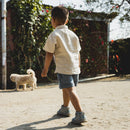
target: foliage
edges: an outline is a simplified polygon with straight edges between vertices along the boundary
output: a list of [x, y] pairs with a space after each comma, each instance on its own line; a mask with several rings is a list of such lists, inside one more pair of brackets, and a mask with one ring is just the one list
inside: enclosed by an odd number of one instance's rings
[[[78, 11], [71, 8], [69, 8], [70, 12], [69, 25], [70, 29], [76, 33], [79, 37], [81, 45], [82, 50], [81, 51], [81, 73], [80, 77], [84, 78], [82, 77], [94, 76], [98, 74], [105, 73], [107, 72], [107, 19], [103, 19], [106, 18], [106, 14], [103, 13], [103, 14], [94, 13], [86, 11]], [[91, 20], [86, 20], [89, 19]], [[95, 21], [98, 20], [100, 21]]]
[[[53, 30], [50, 23], [50, 11], [52, 7], [45, 6], [40, 4], [40, 0], [11, 0], [8, 6], [11, 8], [13, 17], [12, 18], [12, 28], [13, 40], [15, 51], [11, 52], [11, 57], [13, 57], [14, 66], [12, 66], [16, 74], [17, 73], [25, 73], [26, 69], [31, 68], [35, 70], [39, 81], [40, 81], [41, 75], [40, 77], [42, 67], [44, 63], [43, 63], [45, 56], [43, 49], [42, 49], [47, 38], [51, 31]], [[94, 76], [97, 74], [102, 73], [106, 73], [107, 65], [106, 53], [107, 41], [107, 16], [105, 13], [99, 14], [86, 11], [81, 11], [73, 10], [73, 9], [69, 7], [70, 13], [70, 18], [68, 25], [70, 29], [76, 33], [79, 37], [81, 44], [82, 49], [81, 54], [81, 77]], [[51, 79], [55, 79], [54, 73], [55, 67], [54, 63], [52, 63], [50, 67], [51, 68], [48, 75]], [[100, 20], [104, 20], [104, 17], [106, 21], [98, 21], [100, 22], [84, 20], [84, 17], [90, 18], [94, 20], [96, 18], [100, 18]], [[75, 18], [80, 16], [80, 20]]]
[[114, 41], [112, 40], [110, 43], [110, 73], [114, 73], [118, 75], [122, 74], [126, 74], [130, 73], [130, 67], [129, 69], [130, 64], [130, 60], [128, 58], [130, 55], [130, 38], [127, 39]]
[[125, 20], [130, 21], [130, 10], [129, 8], [130, 4], [130, 0], [86, 0], [86, 4], [91, 11], [96, 11], [98, 9], [101, 11], [99, 12], [104, 12], [109, 14], [110, 16], [115, 15], [115, 14], [120, 15], [120, 19], [121, 21]]
[[8, 7], [11, 8], [12, 12], [12, 33], [14, 38], [13, 40], [15, 51], [11, 52], [12, 58], [13, 56], [13, 61], [15, 65], [14, 70], [15, 68], [15, 72], [21, 73], [25, 73], [25, 70], [28, 68], [33, 68], [34, 70], [43, 68], [42, 67], [40, 57], [44, 58], [43, 53], [43, 48], [45, 41], [47, 38], [47, 37], [52, 30], [52, 28], [50, 22], [50, 15], [49, 8], [51, 7], [46, 7], [47, 10], [44, 16], [40, 16], [40, 13], [45, 10], [43, 10], [44, 7], [40, 4], [40, 0], [11, 0], [9, 3]]

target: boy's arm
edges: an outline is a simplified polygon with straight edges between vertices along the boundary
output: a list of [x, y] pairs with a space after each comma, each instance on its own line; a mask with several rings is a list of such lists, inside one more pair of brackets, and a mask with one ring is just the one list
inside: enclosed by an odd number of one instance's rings
[[48, 72], [49, 67], [53, 57], [53, 53], [46, 52], [45, 60], [44, 67], [41, 74], [41, 77], [46, 77]]

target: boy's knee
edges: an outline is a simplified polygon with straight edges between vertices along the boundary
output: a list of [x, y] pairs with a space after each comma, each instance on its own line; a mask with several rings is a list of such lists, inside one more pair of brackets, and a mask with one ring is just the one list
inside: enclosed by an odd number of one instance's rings
[[76, 91], [75, 87], [69, 87], [71, 88], [67, 88], [67, 90], [69, 94], [73, 93], [77, 92]]

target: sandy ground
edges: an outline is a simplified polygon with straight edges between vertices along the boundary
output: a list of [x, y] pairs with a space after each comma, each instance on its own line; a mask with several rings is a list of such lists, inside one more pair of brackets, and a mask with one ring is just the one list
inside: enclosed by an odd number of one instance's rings
[[130, 130], [130, 78], [106, 78], [108, 79], [96, 80], [98, 81], [79, 83], [77, 91], [80, 98], [81, 104], [87, 116], [87, 122], [80, 126], [76, 125], [70, 123], [72, 118], [74, 117], [75, 112], [73, 107], [70, 103], [70, 108], [72, 113], [70, 117], [63, 118], [56, 116], [56, 112], [60, 107], [62, 103], [62, 93], [59, 89], [57, 85], [46, 86], [40, 85], [39, 88], [33, 91], [27, 90], [25, 91], [21, 90], [18, 92], [12, 90], [0, 91], [0, 130], [70, 130], [68, 129], [75, 130]]

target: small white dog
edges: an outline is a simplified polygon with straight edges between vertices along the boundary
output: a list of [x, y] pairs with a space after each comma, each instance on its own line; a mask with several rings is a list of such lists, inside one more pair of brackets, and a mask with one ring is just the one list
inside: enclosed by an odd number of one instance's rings
[[37, 78], [35, 77], [35, 73], [32, 69], [28, 69], [27, 72], [28, 73], [24, 75], [16, 74], [11, 74], [10, 77], [11, 81], [16, 83], [16, 90], [20, 89], [19, 88], [19, 85], [23, 85], [23, 89], [26, 90], [26, 85], [30, 85], [32, 87], [32, 91], [34, 88], [37, 88]]

